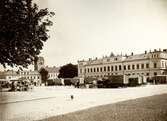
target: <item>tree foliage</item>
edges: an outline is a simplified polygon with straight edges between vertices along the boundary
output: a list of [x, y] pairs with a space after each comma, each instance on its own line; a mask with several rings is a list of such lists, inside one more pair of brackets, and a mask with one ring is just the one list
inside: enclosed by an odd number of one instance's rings
[[58, 77], [61, 78], [72, 78], [76, 76], [78, 76], [78, 70], [77, 65], [74, 65], [70, 63], [70, 64], [65, 65], [60, 68]]
[[39, 11], [37, 4], [32, 3], [32, 0], [0, 0], [0, 63], [4, 66], [8, 65], [13, 67], [14, 65], [17, 66], [22, 65], [20, 66], [26, 67], [33, 62], [35, 58], [40, 52], [43, 46], [43, 42], [45, 42], [48, 38], [48, 29], [47, 27], [52, 25], [52, 23], [49, 19], [55, 14], [53, 12], [49, 12], [48, 9], [40, 9]]
[[42, 83], [46, 83], [48, 78], [48, 72], [45, 68], [41, 68], [39, 72], [41, 76]]

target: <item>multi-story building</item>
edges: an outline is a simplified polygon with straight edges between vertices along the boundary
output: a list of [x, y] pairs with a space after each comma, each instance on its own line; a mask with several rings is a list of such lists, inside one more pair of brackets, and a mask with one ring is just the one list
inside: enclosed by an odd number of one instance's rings
[[38, 59], [36, 63], [34, 65], [34, 71], [36, 71], [41, 72], [39, 71], [43, 68], [47, 70], [48, 72], [48, 79], [52, 79], [53, 80], [58, 78], [59, 72], [59, 68], [54, 66], [52, 67], [45, 66], [45, 61], [43, 57], [38, 57]]
[[18, 71], [8, 70], [3, 72], [2, 72], [0, 76], [1, 79], [12, 80], [10, 81], [15, 80], [17, 80], [22, 78], [27, 79], [31, 81], [36, 85], [40, 85], [41, 83], [41, 76], [38, 71], [30, 71], [32, 70], [28, 71], [23, 70], [25, 71]]
[[48, 79], [49, 79], [53, 80], [58, 79], [59, 72], [59, 68], [54, 66], [52, 67], [50, 67], [46, 66], [45, 68], [48, 72]]
[[101, 78], [112, 75], [122, 75], [133, 76], [138, 75], [145, 76], [147, 79], [148, 80], [152, 77], [156, 76], [157, 75], [167, 75], [167, 49], [164, 49], [162, 52], [160, 49], [158, 50], [155, 49], [152, 53], [151, 51], [149, 52], [145, 51], [145, 53], [133, 55], [135, 54], [131, 53], [133, 54], [126, 56], [128, 55], [123, 56], [123, 55], [114, 56], [114, 55], [104, 57], [99, 59], [97, 58], [93, 59], [78, 61], [78, 76], [82, 78], [91, 77]]
[[41, 85], [42, 81], [41, 82], [41, 77], [40, 70], [43, 68], [47, 70], [48, 72], [48, 79], [54, 80], [58, 78], [59, 72], [59, 68], [54, 66], [52, 67], [45, 66], [44, 62], [44, 58], [42, 57], [38, 57], [38, 61], [37, 59], [36, 63], [34, 63], [34, 70], [24, 70], [22, 69], [17, 71], [11, 70], [4, 71], [0, 72], [0, 80], [8, 80], [12, 81], [13, 80], [17, 80], [23, 78], [29, 80], [35, 84], [36, 85]]

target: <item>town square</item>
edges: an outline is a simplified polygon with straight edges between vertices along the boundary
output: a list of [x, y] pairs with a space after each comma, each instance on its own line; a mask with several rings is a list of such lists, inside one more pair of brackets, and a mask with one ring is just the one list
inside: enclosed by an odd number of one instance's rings
[[0, 0], [0, 121], [167, 121], [167, 33], [167, 0], [71, 0]]

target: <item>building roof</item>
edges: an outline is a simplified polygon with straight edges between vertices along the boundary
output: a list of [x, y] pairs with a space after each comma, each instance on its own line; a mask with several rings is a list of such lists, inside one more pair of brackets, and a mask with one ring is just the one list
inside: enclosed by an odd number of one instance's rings
[[4, 70], [4, 75], [18, 75], [17, 71], [9, 70], [5, 71]]
[[59, 73], [59, 69], [61, 68], [58, 67], [54, 67], [56, 66], [50, 67], [46, 66], [45, 69], [50, 73]]
[[147, 54], [137, 54], [133, 55], [127, 56], [125, 60], [124, 61], [137, 60], [142, 59], [146, 59], [150, 56]]
[[167, 49], [164, 49], [162, 52], [159, 48], [159, 50], [153, 49], [155, 50], [151, 52], [151, 49], [150, 52], [145, 51], [145, 53], [139, 54], [133, 54], [133, 53], [130, 55], [121, 55], [123, 54], [115, 56], [114, 55], [110, 56], [105, 56], [101, 58], [97, 59], [98, 58], [93, 59], [89, 58], [90, 59], [86, 61], [84, 60], [78, 61], [79, 65], [94, 65], [104, 63], [118, 62], [125, 61], [139, 60], [151, 58], [151, 56], [154, 56], [151, 54], [158, 54], [160, 55], [158, 56], [156, 55], [157, 57], [162, 58], [167, 58], [167, 55], [161, 55], [159, 54], [163, 54], [163, 53], [167, 54]]

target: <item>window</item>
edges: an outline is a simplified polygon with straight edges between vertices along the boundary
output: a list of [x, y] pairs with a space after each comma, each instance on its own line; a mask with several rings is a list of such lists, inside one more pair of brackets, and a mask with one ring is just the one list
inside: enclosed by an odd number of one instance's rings
[[132, 69], [134, 70], [135, 69], [135, 65], [132, 65]]
[[102, 66], [100, 69], [101, 73], [102, 71]]
[[110, 66], [108, 66], [108, 71], [110, 71]]
[[141, 64], [141, 68], [144, 69], [144, 64]]
[[106, 71], [106, 67], [104, 67], [104, 71]]
[[157, 74], [157, 72], [154, 72], [154, 76], [158, 75]]
[[149, 73], [146, 73], [147, 76], [149, 76]]
[[120, 64], [119, 66], [119, 70], [121, 70], [122, 69]]
[[124, 70], [126, 70], [126, 65], [124, 65]]
[[147, 68], [149, 68], [149, 64], [147, 62], [146, 67]]
[[157, 68], [157, 64], [155, 62], [154, 64], [154, 68]]
[[154, 58], [156, 58], [156, 55], [154, 55]]
[[130, 65], [128, 65], [128, 70], [130, 70]]
[[117, 66], [115, 66], [115, 71], [117, 71]]
[[93, 72], [92, 68], [91, 67], [91, 72]]
[[96, 72], [96, 69], [94, 67], [94, 72]]
[[111, 70], [113, 71], [113, 66], [111, 66]]
[[80, 69], [80, 73], [82, 73], [82, 69]]
[[164, 61], [162, 61], [162, 68], [166, 67], [165, 66]]
[[137, 64], [137, 69], [139, 69], [139, 64]]
[[97, 68], [97, 72], [99, 72], [99, 68]]
[[89, 73], [89, 67], [87, 72]]

